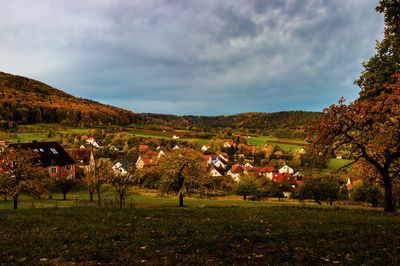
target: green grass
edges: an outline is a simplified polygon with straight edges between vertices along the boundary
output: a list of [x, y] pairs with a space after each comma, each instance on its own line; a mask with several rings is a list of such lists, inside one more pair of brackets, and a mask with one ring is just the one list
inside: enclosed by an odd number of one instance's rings
[[261, 137], [251, 137], [249, 140], [249, 142], [250, 144], [255, 146], [264, 145], [266, 144], [268, 140], [279, 140], [276, 138], [269, 137], [263, 136]]
[[135, 131], [128, 131], [127, 133], [132, 135], [148, 137], [155, 137], [159, 138], [160, 137], [167, 138], [169, 139], [173, 137], [169, 134], [164, 133], [148, 132], [137, 130], [133, 130]]
[[399, 264], [400, 240], [398, 233], [400, 229], [400, 218], [398, 214], [388, 214], [372, 211], [294, 207], [243, 207], [211, 206], [178, 208], [172, 205], [152, 208], [103, 208], [87, 207], [10, 210], [0, 210], [0, 264], [138, 264], [142, 263], [157, 264], [254, 264], [264, 265], [299, 264], [317, 265], [321, 264], [368, 265], [395, 265]]
[[352, 160], [342, 159], [330, 159], [328, 163], [328, 169], [337, 169], [344, 166], [348, 165], [351, 161]]
[[43, 133], [17, 133], [16, 132], [17, 136], [16, 138], [7, 138], [6, 140], [10, 141], [11, 143], [15, 143], [19, 140], [22, 142], [30, 142], [34, 140], [40, 141], [52, 139], [47, 137], [47, 134]]

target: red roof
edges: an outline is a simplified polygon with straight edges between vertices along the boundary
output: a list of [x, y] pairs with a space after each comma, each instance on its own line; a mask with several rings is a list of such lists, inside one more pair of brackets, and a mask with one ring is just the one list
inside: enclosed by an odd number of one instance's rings
[[264, 173], [273, 172], [275, 170], [274, 167], [260, 167], [259, 169], [258, 167], [258, 172], [260, 173]]
[[140, 145], [139, 148], [139, 152], [145, 152], [149, 149], [148, 146], [149, 145]]
[[273, 173], [273, 175], [272, 180], [278, 183], [282, 182], [283, 179], [289, 183], [296, 183], [296, 177], [292, 176], [291, 174], [285, 173]]
[[237, 164], [235, 164], [235, 166], [234, 164], [230, 170], [231, 173], [242, 174], [245, 170], [245, 168], [244, 167]]

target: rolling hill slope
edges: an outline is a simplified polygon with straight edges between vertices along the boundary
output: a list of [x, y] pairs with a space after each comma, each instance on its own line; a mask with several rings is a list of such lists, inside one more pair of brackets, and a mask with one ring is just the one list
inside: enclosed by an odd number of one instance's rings
[[165, 125], [175, 127], [182, 127], [193, 126], [201, 128], [214, 127], [228, 128], [271, 129], [295, 130], [304, 128], [306, 124], [322, 114], [320, 112], [286, 111], [274, 113], [244, 113], [226, 116], [194, 116], [190, 115], [180, 116], [164, 114], [138, 113], [103, 104], [90, 100], [75, 97], [38, 81], [24, 77], [0, 72], [0, 127], [6, 128], [13, 124], [57, 123], [74, 126], [99, 126], [141, 124], [152, 125]]

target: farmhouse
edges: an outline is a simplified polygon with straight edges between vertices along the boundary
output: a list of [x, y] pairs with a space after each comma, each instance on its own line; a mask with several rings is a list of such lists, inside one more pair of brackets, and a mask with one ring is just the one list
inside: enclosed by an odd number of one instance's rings
[[34, 141], [30, 143], [18, 143], [10, 144], [7, 148], [22, 149], [30, 149], [37, 153], [42, 166], [48, 168], [50, 177], [58, 179], [75, 179], [75, 162], [65, 150], [56, 142], [40, 142]]
[[284, 173], [293, 174], [294, 170], [290, 167], [287, 165], [285, 165], [277, 171], [280, 173]]
[[76, 176], [81, 176], [83, 175], [85, 171], [93, 171], [95, 168], [95, 159], [93, 151], [91, 148], [73, 148], [69, 149], [64, 149], [75, 162], [75, 166]]
[[114, 172], [114, 173], [127, 174], [131, 174], [135, 172], [136, 171], [135, 162], [137, 161], [138, 157], [136, 156], [120, 156], [115, 163], [112, 168]]

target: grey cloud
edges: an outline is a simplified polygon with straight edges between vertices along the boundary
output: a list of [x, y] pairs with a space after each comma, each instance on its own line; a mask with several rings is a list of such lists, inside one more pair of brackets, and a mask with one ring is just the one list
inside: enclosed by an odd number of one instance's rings
[[358, 91], [351, 83], [361, 71], [361, 62], [373, 54], [374, 40], [382, 36], [383, 20], [381, 15], [374, 13], [375, 1], [350, 1], [290, 0], [284, 1], [230, 0], [180, 1], [176, 0], [152, 1], [87, 1], [74, 2], [63, 0], [55, 2], [47, 0], [35, 1], [16, 1], [2, 2], [5, 8], [0, 10], [0, 35], [4, 36], [0, 45], [0, 70], [36, 78], [80, 97], [95, 99], [139, 112], [154, 112], [184, 114], [221, 114], [251, 111], [308, 110], [320, 110], [343, 96], [354, 99]]

